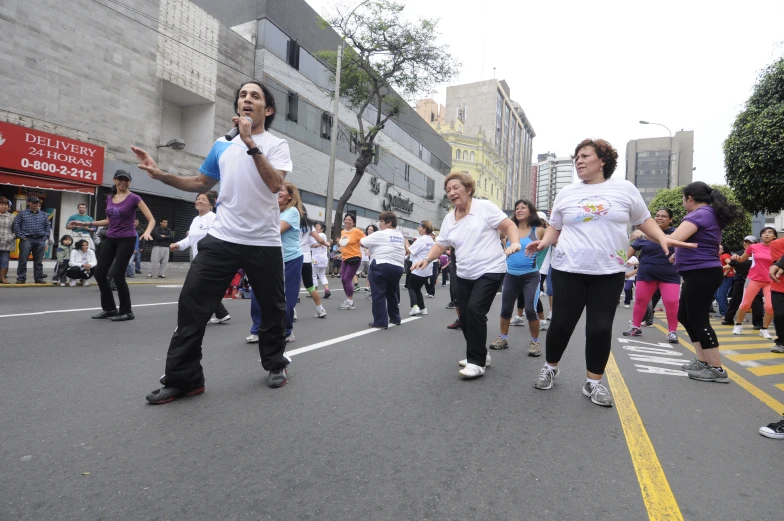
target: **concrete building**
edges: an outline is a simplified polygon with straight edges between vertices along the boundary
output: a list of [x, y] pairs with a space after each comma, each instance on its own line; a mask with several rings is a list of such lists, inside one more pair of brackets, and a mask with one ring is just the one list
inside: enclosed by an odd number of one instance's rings
[[[288, 139], [295, 168], [289, 179], [301, 188], [312, 219], [325, 217], [329, 143], [328, 126], [333, 86], [325, 68], [312, 57], [315, 51], [336, 47], [340, 40], [335, 32], [316, 28], [317, 14], [302, 0], [248, 1], [233, 3], [199, 1], [213, 14], [186, 0], [148, 0], [129, 10], [121, 4], [75, 3], [67, 9], [52, 9], [49, 1], [12, 2], [0, 19], [0, 53], [3, 73], [0, 85], [0, 141], [0, 193], [14, 202], [34, 193], [44, 200], [43, 209], [52, 215], [55, 238], [65, 233], [66, 218], [76, 212], [77, 203], [86, 202], [93, 216], [102, 218], [114, 171], [121, 168], [133, 173], [132, 191], [140, 194], [158, 220], [166, 218], [177, 236], [184, 236], [195, 214], [194, 194], [183, 192], [154, 181], [138, 168], [131, 144], [146, 149], [166, 172], [195, 175], [215, 139], [230, 129], [235, 89], [244, 81], [258, 78], [273, 88], [278, 112], [271, 131]], [[450, 169], [451, 149], [412, 109], [388, 124], [377, 140], [377, 160], [367, 171], [345, 210], [357, 213], [359, 226], [371, 223], [384, 208], [397, 211], [406, 232], [414, 235], [417, 222], [427, 218], [439, 224], [444, 213], [442, 179]], [[354, 147], [346, 138], [357, 117], [346, 107], [340, 107], [341, 128], [334, 194], [338, 198], [353, 177]], [[26, 147], [9, 144], [31, 139], [52, 146]], [[177, 151], [164, 145], [175, 138], [185, 141], [185, 150]], [[89, 157], [57, 152], [63, 147], [93, 155]], [[174, 261], [188, 261], [188, 251], [174, 253]], [[5, 154], [12, 149], [37, 155]]]
[[[417, 110], [426, 122], [432, 118], [431, 124], [437, 121], [450, 132], [460, 132], [465, 136], [472, 136], [488, 142], [491, 148], [482, 156], [491, 166], [500, 165], [505, 173], [500, 181], [504, 185], [501, 194], [502, 208], [511, 208], [514, 201], [530, 194], [530, 174], [532, 162], [532, 143], [535, 133], [520, 104], [510, 99], [510, 89], [506, 82], [493, 79], [478, 82], [448, 87], [446, 93], [446, 107], [437, 111], [433, 111], [434, 101], [428, 100], [418, 103]], [[458, 148], [453, 147], [452, 156], [455, 161]]]
[[694, 147], [694, 132], [680, 130], [672, 137], [649, 138], [628, 141], [626, 151], [626, 179], [637, 186], [646, 203], [650, 203], [659, 190], [687, 185], [692, 182]]
[[446, 108], [431, 99], [417, 101], [416, 110], [423, 119], [430, 122], [431, 127], [452, 147], [452, 170], [464, 172], [470, 174], [476, 183], [476, 197], [492, 201], [501, 208], [505, 208], [504, 201], [506, 174], [506, 166], [497, 152], [494, 145], [489, 141], [482, 130], [475, 136], [470, 135], [465, 133], [462, 119], [457, 119], [447, 126], [444, 119]]
[[558, 157], [553, 153], [547, 153], [537, 155], [536, 174], [536, 205], [538, 210], [548, 212], [552, 210], [554, 201], [556, 196], [561, 189], [573, 182], [573, 163], [571, 157]]

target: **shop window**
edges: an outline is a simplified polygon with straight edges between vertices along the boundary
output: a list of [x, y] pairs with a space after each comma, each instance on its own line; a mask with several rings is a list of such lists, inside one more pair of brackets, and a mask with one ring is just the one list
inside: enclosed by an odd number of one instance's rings
[[296, 122], [298, 121], [299, 103], [299, 98], [297, 93], [288, 92], [287, 101], [287, 108], [286, 119], [290, 121]]
[[320, 134], [322, 138], [327, 139], [331, 139], [331, 130], [333, 123], [333, 118], [331, 113], [325, 111], [322, 113], [321, 120], [321, 127]]

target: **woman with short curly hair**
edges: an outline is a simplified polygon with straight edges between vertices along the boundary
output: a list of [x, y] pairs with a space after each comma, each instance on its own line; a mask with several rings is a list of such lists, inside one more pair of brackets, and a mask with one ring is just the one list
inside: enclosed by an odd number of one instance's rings
[[668, 238], [651, 217], [640, 193], [632, 183], [623, 179], [610, 179], [617, 165], [617, 151], [605, 140], [586, 139], [575, 147], [574, 163], [580, 183], [565, 186], [556, 196], [549, 223], [543, 239], [532, 242], [525, 249], [529, 255], [555, 244], [551, 251], [552, 280], [554, 293], [552, 319], [546, 340], [546, 362], [534, 384], [535, 389], [552, 389], [554, 379], [559, 373], [558, 365], [580, 317], [586, 310], [585, 341], [587, 379], [581, 391], [595, 404], [607, 407], [613, 406], [613, 398], [601, 382], [610, 354], [612, 327], [619, 295], [624, 285], [627, 255], [627, 225], [637, 226], [652, 240], [660, 244], [665, 253], [669, 253], [668, 246], [689, 246]]

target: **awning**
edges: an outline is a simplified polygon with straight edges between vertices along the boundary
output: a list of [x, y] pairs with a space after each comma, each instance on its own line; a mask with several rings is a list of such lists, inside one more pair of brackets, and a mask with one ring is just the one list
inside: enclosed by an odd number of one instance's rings
[[90, 195], [95, 195], [95, 186], [91, 185], [76, 183], [72, 183], [62, 180], [15, 173], [11, 173], [0, 170], [0, 184], [19, 186], [34, 189], [63, 191], [80, 193]]

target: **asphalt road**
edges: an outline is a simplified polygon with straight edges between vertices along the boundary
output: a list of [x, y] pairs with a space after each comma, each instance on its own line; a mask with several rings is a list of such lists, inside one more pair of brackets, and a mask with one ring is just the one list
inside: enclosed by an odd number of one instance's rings
[[[289, 385], [277, 390], [266, 388], [256, 346], [244, 344], [250, 324], [248, 300], [225, 301], [233, 318], [228, 324], [209, 326], [203, 346], [207, 393], [161, 406], [148, 405], [143, 396], [157, 387], [176, 316], [177, 276], [161, 287], [155, 284], [131, 286], [136, 321], [117, 323], [89, 320], [98, 305], [98, 288], [0, 288], [0, 469], [0, 520], [412, 520], [755, 520], [782, 519], [781, 475], [784, 468], [784, 442], [762, 438], [756, 430], [784, 411], [784, 355], [764, 358], [772, 344], [749, 331], [723, 345], [734, 380], [728, 385], [693, 382], [677, 369], [692, 356], [686, 345], [660, 345], [665, 333], [652, 327], [630, 342], [622, 336], [631, 312], [620, 306], [615, 321], [614, 355], [608, 371], [616, 408], [595, 407], [580, 391], [585, 377], [581, 323], [561, 364], [562, 371], [552, 391], [538, 391], [531, 386], [544, 360], [527, 357], [528, 328], [511, 328], [509, 350], [492, 353], [492, 364], [483, 378], [470, 382], [459, 379], [457, 361], [465, 356], [462, 334], [445, 328], [454, 317], [441, 286], [435, 299], [426, 301], [431, 314], [383, 331], [367, 331], [371, 304], [359, 295], [355, 311], [337, 311], [343, 295], [337, 290], [326, 303], [327, 319], [314, 318], [312, 301], [303, 297], [298, 312]], [[489, 342], [498, 331], [499, 297], [489, 314]]]

